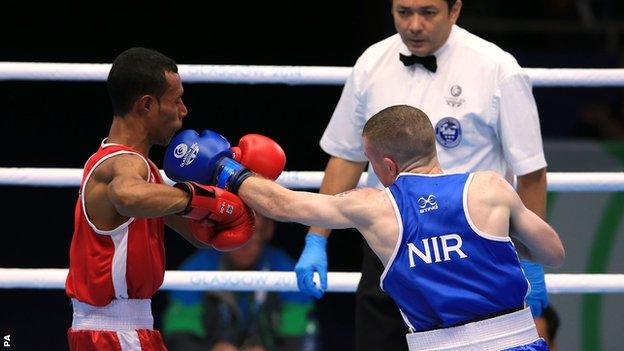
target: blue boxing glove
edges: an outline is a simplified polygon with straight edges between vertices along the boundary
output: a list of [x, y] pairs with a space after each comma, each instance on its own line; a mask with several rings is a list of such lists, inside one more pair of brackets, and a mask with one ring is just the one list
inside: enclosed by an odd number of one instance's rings
[[529, 294], [525, 299], [531, 310], [533, 317], [538, 317], [542, 315], [543, 309], [547, 307], [549, 303], [546, 289], [544, 273], [543, 267], [537, 263], [523, 259], [521, 261], [521, 265], [525, 275], [531, 286], [531, 290]]
[[186, 130], [174, 136], [165, 153], [164, 168], [167, 177], [176, 181], [194, 181], [201, 184], [212, 185], [235, 193], [243, 180], [252, 175], [248, 169], [232, 159], [234, 156], [229, 143], [223, 136], [210, 130], [205, 130], [200, 134], [192, 130]]
[[[318, 299], [322, 296], [327, 288], [327, 275], [328, 263], [326, 251], [327, 238], [317, 233], [309, 232], [305, 239], [305, 246], [301, 255], [295, 267], [298, 287], [300, 291], [308, 295], [313, 296]], [[316, 287], [313, 280], [314, 272], [319, 272], [321, 287]]]
[[210, 130], [205, 130], [200, 134], [193, 130], [185, 130], [175, 135], [166, 149], [163, 167], [167, 177], [175, 181], [193, 181], [201, 184], [210, 185], [214, 184], [213, 180], [217, 162], [223, 157], [233, 158], [230, 144], [222, 135]]

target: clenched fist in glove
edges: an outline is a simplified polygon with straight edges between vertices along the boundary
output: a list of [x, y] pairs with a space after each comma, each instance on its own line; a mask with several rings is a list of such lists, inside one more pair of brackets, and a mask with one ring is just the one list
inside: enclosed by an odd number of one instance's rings
[[193, 181], [202, 184], [214, 184], [213, 177], [217, 162], [224, 157], [233, 158], [230, 143], [222, 135], [210, 130], [204, 130], [200, 134], [193, 130], [188, 129], [178, 133], [171, 141], [166, 150], [163, 164], [166, 175], [171, 179], [177, 181]]
[[286, 157], [284, 152], [280, 145], [268, 137], [258, 134], [247, 134], [240, 139], [238, 146], [232, 147], [233, 159], [254, 172], [272, 180], [276, 180], [284, 169], [286, 161]]
[[211, 186], [206, 186], [192, 182], [181, 182], [174, 185], [190, 194], [189, 202], [186, 209], [178, 215], [189, 218], [190, 230], [194, 237], [203, 243], [208, 244], [221, 251], [228, 251], [233, 250], [245, 244], [253, 234], [255, 220], [253, 211], [237, 196], [224, 190]]

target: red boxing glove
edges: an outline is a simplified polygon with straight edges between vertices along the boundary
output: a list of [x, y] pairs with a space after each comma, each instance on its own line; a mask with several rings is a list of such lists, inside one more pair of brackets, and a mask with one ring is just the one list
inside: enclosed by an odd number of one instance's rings
[[245, 244], [253, 234], [255, 221], [254, 213], [238, 196], [217, 187], [207, 186], [192, 182], [184, 182], [173, 185], [185, 191], [191, 195], [187, 208], [178, 215], [191, 219], [189, 223], [191, 232], [195, 238], [203, 243], [211, 245], [216, 249], [222, 251], [228, 251], [233, 250]]
[[231, 148], [234, 159], [252, 171], [272, 180], [276, 180], [284, 169], [286, 161], [286, 157], [282, 148], [273, 140], [265, 136], [258, 134], [248, 134], [239, 139], [239, 145]]
[[190, 219], [189, 222], [191, 232], [196, 239], [202, 242], [210, 245], [215, 249], [219, 251], [231, 251], [239, 248], [246, 244], [252, 236], [254, 232], [255, 219], [253, 211], [248, 208], [239, 219], [235, 222], [228, 223], [214, 224], [208, 220], [196, 220]]
[[252, 210], [245, 205], [246, 210], [236, 223], [221, 224], [217, 224], [215, 228], [215, 233], [211, 240], [211, 244], [216, 250], [223, 251], [231, 251], [239, 248], [246, 244], [253, 235], [255, 228], [255, 216]]

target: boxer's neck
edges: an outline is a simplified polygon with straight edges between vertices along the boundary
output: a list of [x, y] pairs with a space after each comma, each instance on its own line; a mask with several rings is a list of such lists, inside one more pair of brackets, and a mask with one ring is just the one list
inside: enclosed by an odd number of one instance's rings
[[148, 131], [138, 118], [134, 118], [129, 115], [124, 117], [114, 117], [111, 126], [108, 137], [108, 142], [119, 144], [131, 147], [147, 157], [152, 144], [149, 140]]

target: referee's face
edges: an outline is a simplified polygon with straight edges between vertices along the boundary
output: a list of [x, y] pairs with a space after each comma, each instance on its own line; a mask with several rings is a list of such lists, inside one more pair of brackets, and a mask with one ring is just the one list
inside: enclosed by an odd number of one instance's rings
[[455, 3], [449, 11], [446, 0], [393, 0], [392, 5], [392, 13], [396, 30], [411, 53], [417, 56], [427, 56], [432, 54], [440, 48], [447, 40], [453, 25], [455, 24], [460, 12], [462, 4], [460, 0]]

